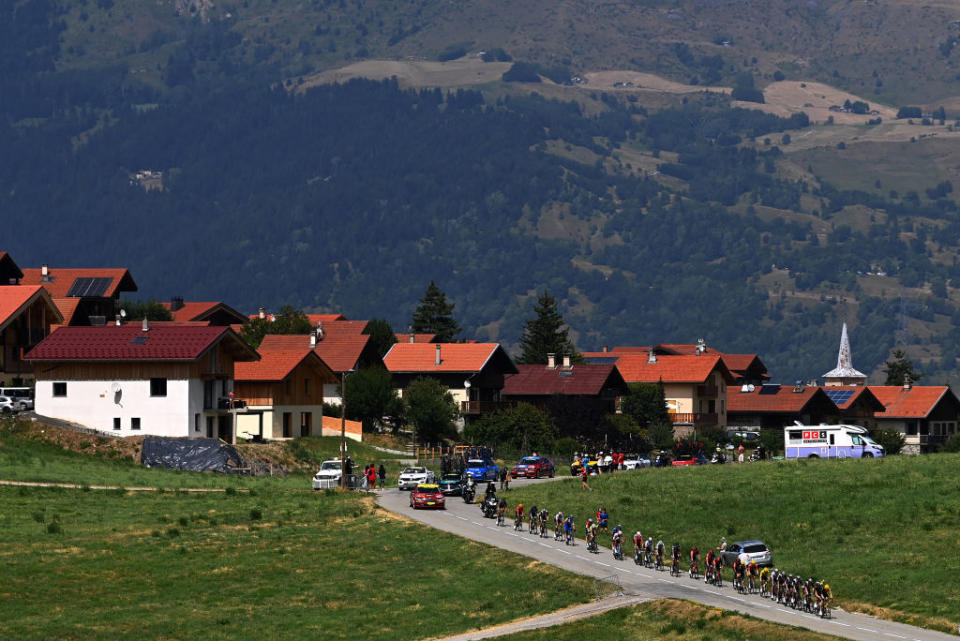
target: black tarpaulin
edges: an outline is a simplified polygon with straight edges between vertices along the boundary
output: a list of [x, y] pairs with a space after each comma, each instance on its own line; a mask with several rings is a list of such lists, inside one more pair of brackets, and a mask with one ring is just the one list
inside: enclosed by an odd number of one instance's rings
[[178, 438], [146, 437], [143, 442], [141, 458], [142, 464], [148, 467], [157, 467], [195, 471], [214, 471], [224, 473], [240, 473], [244, 467], [243, 461], [234, 447], [218, 439], [204, 438], [200, 439]]

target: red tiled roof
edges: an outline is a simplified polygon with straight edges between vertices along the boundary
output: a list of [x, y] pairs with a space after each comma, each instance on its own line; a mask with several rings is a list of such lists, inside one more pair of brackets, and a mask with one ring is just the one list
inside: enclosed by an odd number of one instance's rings
[[876, 418], [923, 418], [929, 415], [944, 396], [951, 392], [948, 386], [915, 386], [907, 390], [900, 386], [868, 386], [870, 390], [885, 407], [884, 411], [875, 413]]
[[732, 379], [728, 370], [719, 356], [707, 354], [699, 356], [658, 356], [656, 362], [650, 364], [648, 354], [623, 354], [617, 360], [616, 365], [626, 382], [657, 382], [661, 380], [665, 383], [704, 383], [713, 371], [719, 368], [728, 381]]
[[[436, 334], [428, 333], [415, 333], [413, 335], [415, 343], [432, 343], [436, 337]], [[410, 343], [411, 334], [407, 333], [397, 333], [395, 336], [398, 343]]]
[[608, 382], [625, 388], [625, 384], [619, 372], [613, 364], [588, 364], [580, 363], [568, 368], [557, 367], [550, 369], [542, 365], [517, 365], [518, 373], [505, 375], [504, 384], [501, 394], [505, 396], [547, 396], [555, 394], [589, 396], [599, 395]]
[[[414, 373], [465, 372], [480, 372], [487, 363], [501, 347], [496, 343], [441, 343], [434, 344], [416, 343], [395, 343], [383, 358], [384, 364], [390, 372]], [[440, 365], [436, 364], [437, 349], [440, 349]]]
[[236, 362], [234, 380], [239, 381], [263, 381], [274, 382], [283, 381], [306, 359], [315, 359], [324, 369], [328, 369], [317, 354], [308, 347], [300, 349], [271, 349], [261, 347], [258, 351], [261, 360], [250, 362]]
[[[234, 340], [246, 356], [238, 356], [237, 360], [254, 360], [258, 357], [239, 337], [226, 327], [168, 325], [152, 325], [148, 332], [143, 332], [140, 322], [119, 327], [112, 325], [97, 327], [60, 327], [27, 354], [24, 360], [45, 361], [189, 361], [197, 359], [208, 350], [222, 340]], [[146, 337], [144, 343], [136, 343], [132, 341]]]
[[42, 282], [41, 269], [35, 268], [23, 269], [24, 274], [21, 283], [27, 285], [41, 285], [55, 298], [66, 298], [72, 286], [77, 278], [108, 278], [112, 279], [103, 296], [105, 298], [110, 298], [122, 291], [135, 292], [138, 288], [126, 268], [77, 268], [49, 269], [50, 282]]
[[[182, 307], [175, 311], [171, 311], [172, 320], [178, 322], [207, 320], [206, 318], [221, 309], [226, 311], [239, 320], [244, 317], [224, 303], [219, 301], [213, 302], [203, 302], [187, 301], [182, 303]], [[171, 306], [171, 302], [162, 302], [161, 305], [170, 311]]]
[[[323, 338], [317, 342], [315, 351], [329, 368], [335, 372], [343, 372], [355, 369], [360, 358], [370, 339], [369, 335], [347, 331], [337, 331], [327, 332], [327, 326], [324, 327], [325, 334]], [[268, 334], [264, 338], [259, 349], [296, 349], [309, 348], [310, 339], [308, 335], [284, 335]]]
[[[40, 286], [10, 285], [2, 285], [0, 289], [0, 330], [4, 329], [8, 324], [19, 316], [21, 312], [29, 307], [37, 298], [43, 298], [51, 308], [51, 312], [54, 312], [56, 308], [48, 294]], [[56, 317], [52, 314], [50, 320], [54, 324], [63, 320]]]
[[819, 396], [822, 402], [831, 402], [821, 387], [805, 386], [801, 392], [795, 392], [793, 386], [782, 385], [768, 386], [757, 386], [753, 392], [744, 392], [740, 389], [733, 387], [728, 388], [727, 399], [727, 408], [729, 413], [753, 412], [758, 413], [800, 413], [806, 408], [808, 404]]

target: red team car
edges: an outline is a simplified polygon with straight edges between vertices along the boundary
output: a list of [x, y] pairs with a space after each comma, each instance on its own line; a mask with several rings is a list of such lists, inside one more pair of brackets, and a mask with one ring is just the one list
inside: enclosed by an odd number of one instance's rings
[[537, 456], [524, 457], [512, 470], [512, 474], [514, 478], [527, 478], [554, 477], [555, 473], [555, 466], [549, 459]]
[[415, 508], [436, 508], [445, 509], [445, 498], [437, 484], [418, 484], [414, 490], [410, 493], [410, 507]]

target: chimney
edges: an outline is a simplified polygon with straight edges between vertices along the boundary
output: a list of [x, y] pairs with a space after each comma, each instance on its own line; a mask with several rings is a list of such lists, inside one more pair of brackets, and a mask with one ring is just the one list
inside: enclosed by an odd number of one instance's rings
[[563, 368], [568, 369], [572, 368], [571, 367], [571, 358], [569, 354], [565, 354], [564, 356], [563, 354]]
[[656, 363], [657, 361], [656, 355], [652, 346], [649, 350], [648, 355], [648, 363]]
[[547, 369], [556, 369], [556, 357], [555, 353], [547, 353]]
[[322, 321], [318, 321], [316, 327], [315, 333], [314, 334], [317, 341], [320, 341], [324, 339], [325, 335], [322, 325]]
[[50, 282], [51, 280], [49, 274], [49, 269], [48, 264], [42, 264], [41, 269], [41, 282]]
[[607, 353], [608, 351], [608, 347], [607, 345], [603, 345], [602, 347], [602, 351], [603, 353]]
[[118, 313], [115, 317], [115, 325], [119, 327], [120, 326], [122, 325], [122, 316]]
[[317, 343], [317, 334], [315, 333], [311, 333], [310, 336], [310, 348], [312, 349], [316, 347]]
[[258, 314], [260, 319], [265, 319], [266, 317], [266, 309], [263, 307], [259, 307]]
[[170, 304], [170, 312], [173, 313], [178, 311], [184, 307], [184, 301], [183, 297], [176, 296], [172, 298]]
[[905, 376], [903, 386], [903, 390], [905, 391], [909, 391], [912, 387], [912, 379], [909, 373], [908, 372]]
[[695, 352], [698, 356], [706, 352], [706, 346], [705, 341], [702, 337], [697, 340], [697, 344]]
[[436, 347], [436, 351], [435, 366], [439, 366], [440, 365], [442, 361], [441, 354], [441, 344], [437, 344]]
[[145, 332], [149, 331], [150, 327], [149, 326], [149, 320], [145, 317], [142, 321], [142, 331]]
[[410, 333], [409, 336], [409, 342], [412, 343], [410, 344], [415, 343], [415, 335], [414, 333]]

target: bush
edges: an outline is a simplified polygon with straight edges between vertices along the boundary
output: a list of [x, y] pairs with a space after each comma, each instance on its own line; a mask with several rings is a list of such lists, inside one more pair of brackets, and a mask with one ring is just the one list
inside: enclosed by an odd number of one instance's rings
[[898, 431], [893, 429], [882, 429], [875, 432], [873, 436], [874, 440], [884, 448], [885, 455], [895, 455], [900, 453], [905, 444], [905, 436]]
[[782, 429], [760, 429], [760, 439], [769, 456], [778, 455], [784, 451], [784, 434]]
[[469, 44], [465, 43], [456, 43], [447, 46], [438, 54], [437, 59], [441, 62], [453, 60], [463, 57], [467, 54]]
[[960, 434], [956, 434], [947, 441], [943, 445], [940, 450], [942, 452], [955, 453], [960, 452]]
[[59, 522], [53, 521], [47, 525], [46, 530], [48, 534], [58, 534], [62, 533], [62, 528]]
[[541, 83], [537, 67], [531, 63], [523, 62], [515, 62], [508, 71], [503, 74], [502, 79], [507, 82], [526, 82]]

